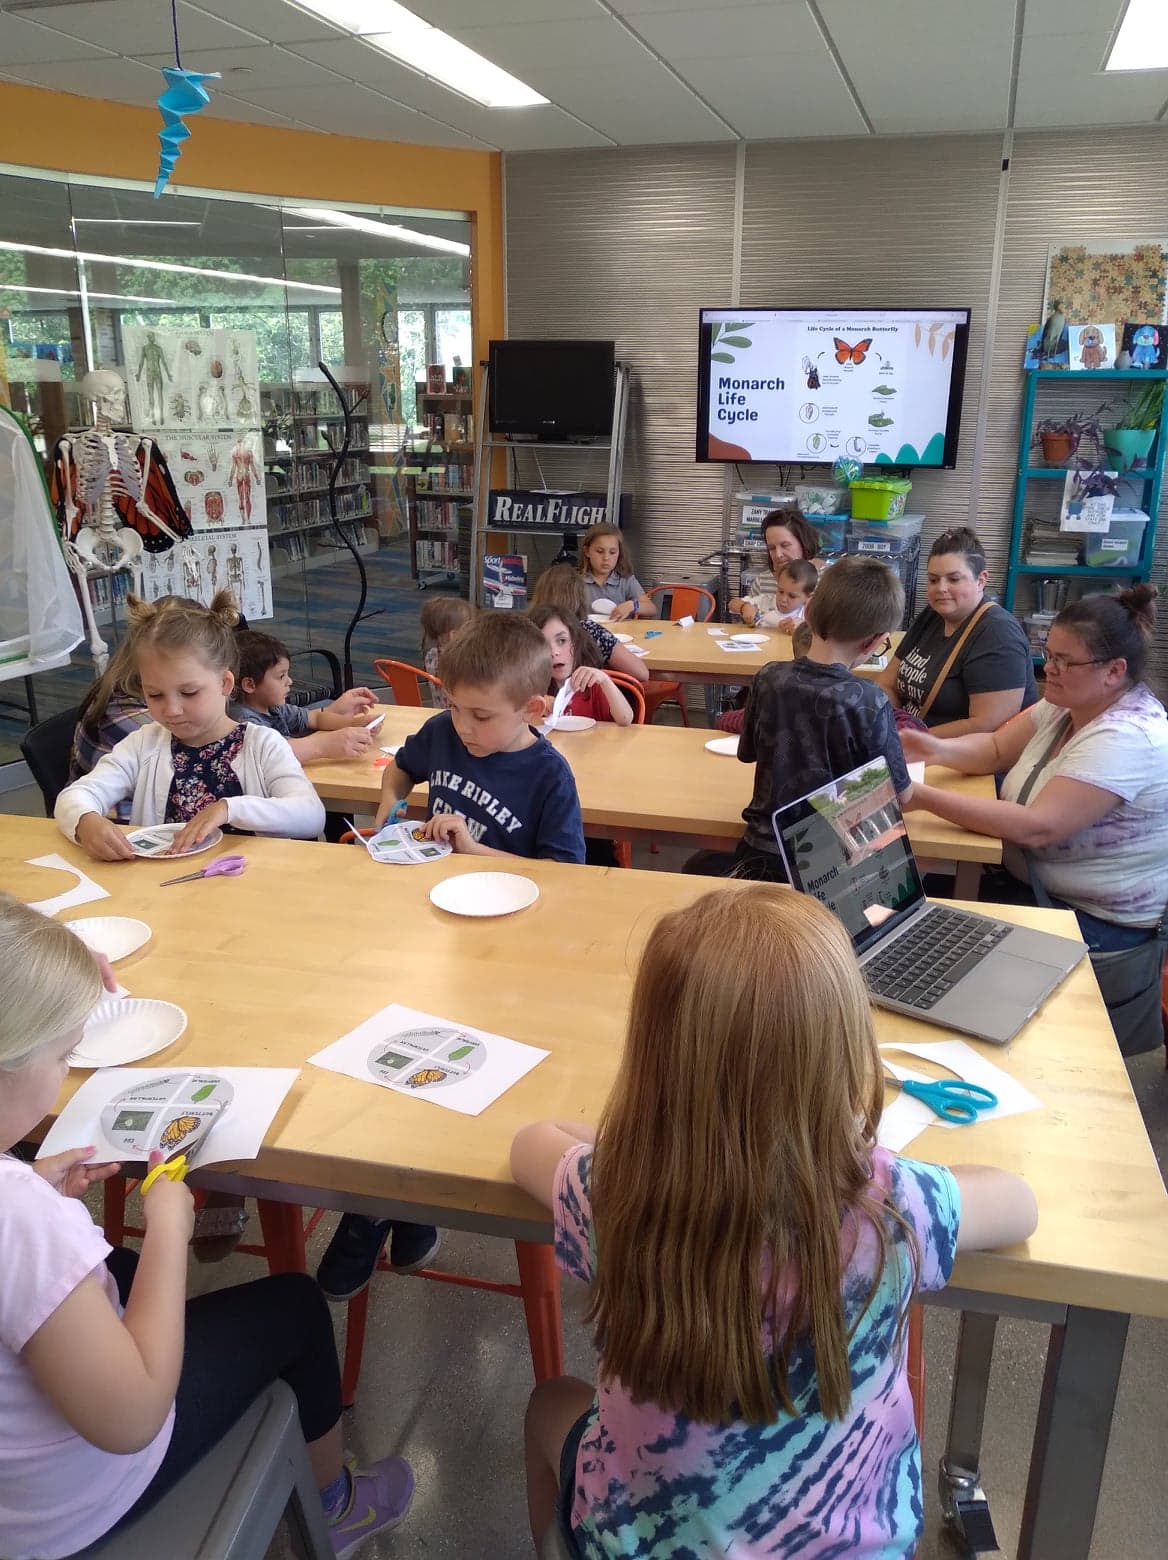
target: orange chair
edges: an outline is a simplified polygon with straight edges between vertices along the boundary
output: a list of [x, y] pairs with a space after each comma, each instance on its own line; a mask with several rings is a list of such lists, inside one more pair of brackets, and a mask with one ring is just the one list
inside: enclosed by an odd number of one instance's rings
[[685, 584], [666, 584], [653, 587], [647, 593], [648, 599], [669, 596], [668, 620], [673, 621], [689, 616], [700, 622], [708, 622], [716, 610], [716, 599], [711, 592], [703, 588]]
[[374, 672], [392, 689], [395, 701], [399, 706], [422, 707], [421, 683], [425, 682], [441, 690], [442, 686], [440, 679], [421, 668], [402, 661], [382, 658], [373, 661]]
[[645, 693], [646, 685], [628, 674], [609, 671], [605, 673], [633, 704], [634, 724], [644, 725], [646, 720], [646, 704]]

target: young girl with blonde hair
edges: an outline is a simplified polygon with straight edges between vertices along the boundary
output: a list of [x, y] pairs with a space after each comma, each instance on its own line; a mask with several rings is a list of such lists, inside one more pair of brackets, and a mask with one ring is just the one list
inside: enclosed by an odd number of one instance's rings
[[95, 1149], [83, 1145], [30, 1165], [8, 1153], [50, 1113], [68, 1069], [67, 1059], [102, 992], [102, 976], [89, 950], [64, 926], [0, 892], [0, 1402], [0, 1552], [9, 1560], [58, 1560], [92, 1544], [129, 1516], [150, 1507], [217, 1443], [267, 1385], [281, 1378], [293, 1389], [336, 1556], [353, 1555], [366, 1538], [401, 1521], [413, 1495], [413, 1473], [403, 1459], [391, 1456], [363, 1471], [342, 1462], [340, 1375], [327, 1303], [309, 1276], [290, 1272], [185, 1301], [186, 1251], [192, 1224], [192, 1195], [184, 1184], [159, 1177], [144, 1197], [145, 1234], [140, 1255], [110, 1248], [79, 1198], [122, 1167], [88, 1163]]
[[618, 1077], [595, 1134], [575, 1124], [544, 1122], [522, 1129], [511, 1148], [513, 1177], [553, 1211], [556, 1257], [564, 1271], [592, 1286], [588, 1312], [599, 1356], [599, 1386], [569, 1378], [543, 1383], [532, 1396], [526, 1426], [529, 1511], [536, 1548], [554, 1520], [569, 1554], [584, 1556], [818, 1557], [908, 1555], [921, 1530], [921, 1468], [905, 1362], [906, 1312], [916, 1293], [945, 1286], [957, 1250], [1024, 1241], [1037, 1224], [1033, 1195], [1018, 1177], [983, 1167], [951, 1170], [898, 1158], [877, 1146], [883, 1078], [867, 993], [846, 932], [825, 908], [785, 887], [761, 884], [711, 894], [663, 917], [652, 931], [638, 971]]
[[124, 833], [104, 815], [129, 798], [131, 823], [140, 827], [175, 821], [186, 826], [175, 834], [172, 854], [196, 846], [217, 827], [232, 826], [247, 832], [313, 838], [324, 826], [324, 808], [283, 736], [263, 726], [237, 723], [226, 710], [235, 683], [237, 610], [231, 594], [223, 590], [208, 607], [176, 597], [160, 605], [129, 598], [130, 636], [128, 655], [152, 721], [121, 741], [85, 776], [62, 790], [53, 812], [63, 833], [95, 860], [130, 860], [134, 853]]
[[596, 602], [603, 599], [615, 603], [609, 615], [613, 623], [632, 617], [655, 617], [659, 614], [655, 603], [646, 593], [636, 577], [631, 559], [620, 530], [610, 523], [602, 522], [590, 527], [585, 533], [581, 547], [580, 570], [588, 597], [588, 612], [594, 611]]

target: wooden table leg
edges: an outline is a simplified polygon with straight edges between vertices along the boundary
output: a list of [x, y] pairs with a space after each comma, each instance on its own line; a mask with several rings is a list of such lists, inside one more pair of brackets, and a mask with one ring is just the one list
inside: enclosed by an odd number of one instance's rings
[[981, 863], [969, 861], [958, 861], [956, 865], [954, 892], [956, 898], [976, 901], [979, 897], [979, 892], [981, 873]]
[[521, 1291], [526, 1317], [536, 1384], [564, 1375], [560, 1287], [559, 1273], [555, 1265], [553, 1248], [549, 1245], [516, 1240], [515, 1245]]

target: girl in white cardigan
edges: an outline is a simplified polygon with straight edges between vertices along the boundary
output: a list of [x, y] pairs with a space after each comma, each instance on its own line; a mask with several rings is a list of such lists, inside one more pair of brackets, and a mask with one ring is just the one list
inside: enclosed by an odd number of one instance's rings
[[136, 679], [153, 721], [118, 743], [89, 773], [60, 792], [54, 811], [60, 829], [93, 859], [115, 861], [134, 857], [125, 833], [104, 814], [128, 797], [134, 827], [177, 821], [186, 825], [175, 835], [172, 854], [194, 847], [216, 828], [231, 825], [248, 832], [314, 839], [324, 827], [324, 808], [283, 736], [269, 728], [232, 721], [226, 705], [234, 687], [236, 606], [229, 592], [219, 592], [209, 607], [172, 598], [157, 605], [130, 598], [129, 608]]

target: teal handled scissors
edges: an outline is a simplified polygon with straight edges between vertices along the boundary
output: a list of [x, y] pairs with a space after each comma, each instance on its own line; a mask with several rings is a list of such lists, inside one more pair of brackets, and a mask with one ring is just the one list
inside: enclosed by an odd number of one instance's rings
[[242, 873], [246, 866], [246, 859], [243, 855], [233, 854], [216, 859], [200, 870], [164, 881], [158, 886], [164, 886], [196, 880], [201, 878], [225, 875], [234, 876]]
[[947, 1121], [958, 1124], [968, 1124], [974, 1122], [981, 1112], [993, 1109], [999, 1103], [998, 1098], [992, 1091], [964, 1080], [949, 1080], [926, 1082], [897, 1078], [885, 1071], [884, 1082], [925, 1103], [940, 1117]]

